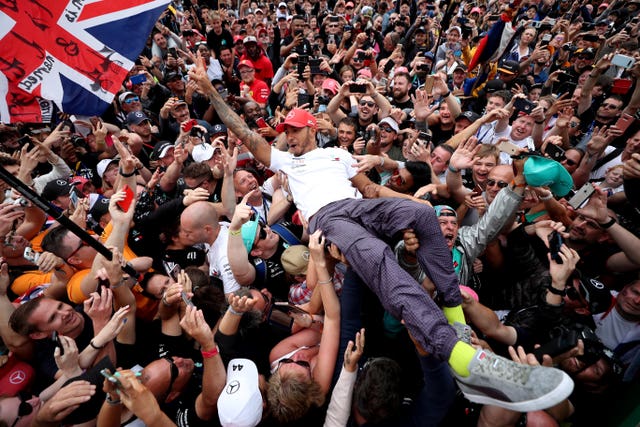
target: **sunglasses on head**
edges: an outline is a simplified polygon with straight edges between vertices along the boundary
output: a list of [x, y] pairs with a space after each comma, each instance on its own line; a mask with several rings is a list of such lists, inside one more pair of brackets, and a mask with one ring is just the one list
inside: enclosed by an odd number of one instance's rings
[[502, 181], [497, 181], [494, 179], [488, 179], [486, 185], [488, 186], [486, 187], [491, 187], [497, 185], [500, 189], [505, 188], [509, 185], [509, 183]]

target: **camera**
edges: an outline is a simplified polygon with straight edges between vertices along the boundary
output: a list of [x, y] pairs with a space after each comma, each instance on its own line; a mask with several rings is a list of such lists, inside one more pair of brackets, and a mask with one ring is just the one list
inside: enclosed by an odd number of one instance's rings
[[562, 49], [570, 52], [574, 52], [578, 50], [578, 48], [577, 46], [570, 43], [567, 43], [562, 46]]
[[204, 137], [204, 133], [201, 128], [195, 126], [190, 129], [189, 134], [190, 136], [200, 138], [198, 139], [202, 139]]
[[28, 200], [23, 197], [18, 197], [12, 204], [16, 206], [27, 207], [29, 204]]
[[417, 71], [422, 72], [429, 72], [430, 70], [430, 65], [428, 64], [419, 64], [417, 67]]
[[372, 130], [366, 130], [363, 135], [363, 139], [367, 142], [373, 139], [375, 135], [375, 132]]
[[319, 105], [328, 105], [328, 104], [330, 101], [329, 97], [323, 95], [319, 95], [321, 96], [318, 96], [317, 101]]

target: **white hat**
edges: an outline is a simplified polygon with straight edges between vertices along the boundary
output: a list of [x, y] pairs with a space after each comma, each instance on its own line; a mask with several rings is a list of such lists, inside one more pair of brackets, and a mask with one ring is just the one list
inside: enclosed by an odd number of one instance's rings
[[379, 125], [386, 124], [388, 124], [397, 134], [399, 131], [399, 127], [397, 122], [392, 118], [388, 116], [389, 117], [386, 117], [379, 122]]
[[128, 96], [137, 96], [136, 94], [130, 91], [128, 91], [119, 95], [118, 99], [120, 104], [122, 104]]
[[119, 160], [117, 159], [103, 159], [97, 164], [96, 169], [99, 176], [101, 178], [103, 177], [104, 173], [110, 164], [114, 162], [119, 162]]
[[194, 147], [191, 154], [192, 158], [197, 162], [202, 162], [207, 161], [213, 157], [215, 151], [212, 145], [208, 143], [203, 143], [195, 146]]
[[227, 378], [225, 387], [219, 397], [217, 402], [218, 414], [220, 422], [223, 427], [254, 427], [262, 420], [263, 401], [259, 386], [259, 378], [257, 368], [254, 362], [248, 359], [232, 359], [229, 363], [227, 369]]

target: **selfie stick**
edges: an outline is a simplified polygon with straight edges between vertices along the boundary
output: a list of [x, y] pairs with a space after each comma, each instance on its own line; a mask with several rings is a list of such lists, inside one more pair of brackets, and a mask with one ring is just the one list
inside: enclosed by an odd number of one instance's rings
[[[94, 249], [108, 260], [112, 260], [113, 256], [112, 252], [100, 242], [92, 237], [87, 231], [80, 227], [66, 216], [59, 210], [46, 201], [28, 186], [7, 171], [4, 167], [0, 165], [0, 178], [12, 187], [37, 207], [53, 218], [63, 226], [78, 237], [85, 243]], [[138, 273], [131, 265], [127, 264], [121, 268], [132, 277], [137, 277]]]

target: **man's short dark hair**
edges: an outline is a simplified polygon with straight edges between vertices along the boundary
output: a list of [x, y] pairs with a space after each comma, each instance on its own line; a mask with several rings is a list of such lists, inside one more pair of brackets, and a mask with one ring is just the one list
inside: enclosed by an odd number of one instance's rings
[[353, 118], [349, 117], [344, 117], [339, 121], [338, 125], [343, 124], [353, 128], [354, 130], [357, 129], [357, 124], [355, 120]]
[[405, 167], [409, 173], [410, 172], [413, 178], [413, 184], [409, 191], [413, 193], [422, 187], [431, 183], [431, 168], [429, 164], [424, 162], [416, 161], [408, 161], [405, 163]]
[[71, 252], [63, 243], [64, 238], [66, 237], [70, 230], [62, 226], [58, 226], [49, 231], [45, 236], [42, 241], [41, 247], [45, 251], [51, 252], [55, 255], [64, 259], [68, 258]]
[[509, 103], [512, 98], [512, 95], [510, 91], [506, 90], [500, 90], [495, 92], [487, 94], [487, 99], [491, 97], [499, 97], [503, 99], [505, 103], [505, 104]]
[[11, 315], [9, 321], [9, 326], [18, 334], [22, 336], [28, 336], [33, 333], [38, 332], [37, 328], [29, 321], [29, 319], [33, 313], [39, 306], [42, 298], [34, 298], [19, 306], [16, 309]]
[[401, 378], [401, 369], [397, 362], [392, 359], [382, 357], [369, 360], [358, 377], [355, 384], [353, 396], [355, 406], [359, 413], [363, 417], [370, 423], [374, 425], [386, 420], [390, 419], [396, 415], [401, 405], [403, 397], [401, 391], [400, 376]]
[[209, 165], [205, 163], [201, 162], [192, 163], [185, 168], [183, 172], [183, 177], [188, 178], [199, 179], [208, 176], [207, 180], [211, 181], [213, 178], [213, 174]]

